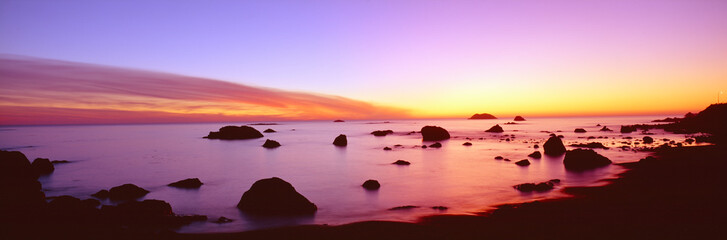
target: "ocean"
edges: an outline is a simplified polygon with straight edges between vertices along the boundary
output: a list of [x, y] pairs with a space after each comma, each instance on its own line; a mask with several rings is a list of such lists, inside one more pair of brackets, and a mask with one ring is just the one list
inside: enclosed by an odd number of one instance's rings
[[[524, 202], [542, 199], [567, 197], [557, 189], [574, 186], [594, 186], [604, 184], [603, 179], [612, 178], [624, 169], [616, 164], [594, 170], [581, 172], [567, 172], [562, 165], [563, 156], [534, 159], [527, 157], [545, 142], [551, 132], [562, 135], [565, 144], [599, 142], [611, 148], [594, 150], [616, 163], [635, 162], [649, 153], [624, 150], [618, 147], [657, 146], [671, 140], [682, 143], [686, 136], [656, 130], [623, 134], [619, 132], [620, 125], [646, 123], [666, 116], [531, 118], [514, 125], [505, 125], [511, 119], [477, 120], [425, 120], [351, 121], [336, 123], [329, 121], [301, 121], [277, 122], [273, 125], [251, 125], [260, 131], [270, 128], [276, 131], [258, 139], [225, 141], [202, 138], [226, 125], [247, 125], [255, 122], [182, 124], [23, 126], [0, 126], [0, 149], [22, 151], [31, 160], [37, 157], [71, 161], [55, 165], [54, 173], [39, 178], [47, 197], [69, 195], [83, 199], [100, 190], [131, 182], [150, 191], [143, 199], [159, 199], [170, 203], [175, 214], [206, 214], [211, 221], [194, 223], [176, 230], [180, 232], [231, 232], [301, 224], [329, 224], [333, 225], [372, 220], [414, 221], [423, 216], [438, 214], [474, 214], [488, 210], [499, 204]], [[278, 177], [287, 181], [319, 208], [315, 215], [304, 217], [263, 217], [246, 215], [235, 207], [241, 196], [258, 179]], [[420, 148], [435, 142], [422, 142], [419, 130], [426, 125], [441, 126], [449, 131], [453, 138], [441, 142], [442, 148]], [[545, 181], [558, 178], [562, 182], [552, 191], [540, 193], [521, 193], [512, 187], [516, 184]], [[199, 178], [204, 184], [201, 188], [193, 190], [173, 188], [165, 185], [185, 178]], [[377, 179], [381, 184], [379, 191], [367, 191], [360, 186], [367, 179]], [[331, 144], [338, 134], [347, 134], [348, 147], [337, 147]], [[277, 140], [283, 146], [273, 149], [260, 147], [266, 139]], [[372, 136], [371, 131], [393, 129], [394, 134], [382, 137]], [[505, 133], [489, 133], [483, 132], [496, 124], [503, 126]], [[653, 144], [636, 144], [647, 133], [656, 140]], [[231, 223], [218, 224], [210, 222], [221, 216], [233, 219]], [[513, 162], [528, 158], [532, 165], [519, 167]], [[405, 204], [420, 207], [403, 210], [388, 210]], [[392, 165], [397, 159], [412, 162], [407, 166]], [[614, 132], [601, 132], [598, 124], [609, 127]], [[574, 133], [574, 128], [584, 128], [587, 133]], [[494, 160], [497, 155], [513, 161]], [[446, 210], [433, 209], [432, 206], [446, 206]], [[472, 146], [464, 146], [463, 142], [471, 142]], [[102, 204], [114, 204], [105, 199]]]

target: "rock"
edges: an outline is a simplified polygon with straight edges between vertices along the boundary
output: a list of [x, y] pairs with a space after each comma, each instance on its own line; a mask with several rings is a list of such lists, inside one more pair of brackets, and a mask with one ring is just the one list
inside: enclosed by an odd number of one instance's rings
[[89, 199], [81, 200], [81, 204], [87, 207], [91, 207], [95, 208], [101, 205], [101, 202], [99, 200], [90, 198]]
[[398, 160], [393, 163], [391, 164], [400, 165], [410, 165], [410, 162], [402, 160]]
[[450, 135], [448, 131], [443, 128], [436, 126], [426, 126], [421, 129], [421, 133], [424, 141], [436, 141], [445, 140], [450, 138]]
[[189, 189], [196, 188], [200, 188], [203, 183], [197, 178], [190, 178], [182, 180], [172, 183], [168, 184], [168, 186], [179, 188], [185, 188]]
[[472, 143], [470, 142], [466, 142], [461, 145], [468, 146], [472, 146]]
[[406, 210], [410, 209], [419, 208], [419, 206], [407, 205], [405, 206], [400, 206], [388, 209], [389, 210]]
[[218, 132], [211, 132], [204, 138], [213, 139], [229, 140], [248, 139], [252, 139], [259, 138], [263, 137], [262, 133], [251, 127], [247, 126], [227, 126], [220, 128]]
[[380, 185], [378, 181], [377, 180], [369, 179], [370, 180], [366, 180], [362, 185], [362, 187], [368, 190], [376, 190], [380, 188]]
[[16, 151], [8, 151], [0, 150], [0, 222], [11, 221], [16, 221], [20, 218], [30, 218], [46, 205], [44, 193], [41, 190], [41, 183], [37, 181], [38, 175], [27, 158], [23, 153]]
[[653, 138], [648, 136], [645, 136], [642, 138], [643, 142], [643, 143], [648, 144], [650, 144], [654, 142], [654, 139]]
[[265, 133], [273, 133], [277, 131], [274, 130], [269, 128], [263, 131]]
[[94, 221], [100, 211], [95, 207], [101, 203], [97, 201], [99, 200], [91, 199], [97, 203], [96, 205], [88, 201], [83, 201], [77, 198], [70, 196], [64, 195], [53, 198], [47, 205], [45, 213], [48, 218], [57, 221], [61, 221], [65, 223], [74, 222], [87, 222]]
[[195, 221], [206, 221], [207, 217], [202, 215], [180, 216], [174, 214], [170, 204], [164, 201], [151, 199], [141, 201], [129, 201], [113, 206], [105, 205], [101, 207], [101, 213], [100, 220], [104, 222], [113, 223], [124, 226], [134, 226], [147, 228], [152, 227], [156, 228], [179, 227]]
[[544, 152], [546, 155], [557, 156], [561, 155], [566, 152], [566, 149], [562, 142], [562, 140], [556, 136], [552, 136], [543, 144]]
[[332, 122], [346, 122], [343, 120], [337, 119], [339, 120], [335, 120]]
[[389, 134], [393, 134], [394, 132], [391, 130], [377, 130], [370, 133], [375, 136], [385, 136]]
[[92, 196], [99, 199], [105, 199], [109, 198], [109, 191], [107, 190], [101, 190], [91, 195]]
[[392, 148], [388, 147], [384, 147], [383, 150], [388, 151], [392, 150]]
[[442, 144], [438, 142], [435, 143], [428, 146], [431, 148], [441, 148], [442, 146]]
[[534, 191], [536, 184], [532, 183], [522, 183], [524, 184], [519, 184], [512, 187], [522, 192], [530, 192]]
[[496, 133], [500, 133], [504, 132], [503, 128], [497, 124], [496, 125], [485, 131], [486, 132]]
[[347, 146], [347, 139], [346, 135], [342, 134], [341, 134], [335, 138], [333, 142], [333, 145], [338, 146], [342, 146], [340, 147]]
[[498, 160], [502, 160], [505, 159], [501, 156], [497, 156], [493, 159]]
[[534, 151], [534, 152], [528, 155], [528, 156], [533, 158], [536, 159], [540, 159], [542, 156], [540, 152], [538, 151]]
[[276, 148], [281, 146], [282, 145], [278, 142], [274, 140], [267, 139], [263, 145], [261, 145], [265, 148]]
[[237, 206], [241, 210], [247, 213], [263, 215], [308, 215], [317, 212], [317, 206], [295, 190], [291, 184], [277, 177], [257, 180], [242, 196]]
[[601, 155], [590, 149], [576, 149], [567, 151], [565, 157], [563, 161], [566, 170], [579, 171], [592, 169], [601, 167], [606, 166], [612, 163], [609, 159]]
[[604, 126], [598, 131], [612, 131], [612, 130], [605, 126]]
[[684, 142], [686, 142], [687, 144], [691, 144], [696, 141], [694, 140], [696, 139], [689, 138], [687, 139], [685, 139]]
[[534, 150], [535, 149], [538, 149], [540, 147], [538, 146], [540, 145], [537, 144], [533, 145]]
[[109, 198], [114, 201], [119, 200], [131, 200], [140, 198], [146, 195], [146, 194], [150, 192], [133, 184], [125, 184], [118, 186], [114, 187], [109, 190]]
[[54, 171], [54, 167], [50, 160], [46, 158], [37, 158], [32, 162], [31, 166], [33, 167], [34, 171], [40, 175], [46, 175], [51, 173]]
[[445, 210], [448, 210], [448, 207], [444, 206], [434, 206], [430, 208], [433, 208], [431, 209], [443, 211]]
[[530, 164], [529, 160], [525, 159], [515, 162], [516, 165], [521, 166], [526, 166], [530, 165]]
[[223, 216], [222, 216], [217, 219], [218, 220], [213, 221], [213, 223], [221, 224], [226, 223], [233, 222], [234, 220], [227, 218]]
[[554, 188], [555, 183], [558, 183], [559, 181], [555, 182], [551, 181], [542, 182], [537, 184], [533, 183], [526, 183], [513, 186], [516, 189], [522, 192], [533, 192], [531, 191], [543, 192], [551, 190]]
[[603, 143], [597, 142], [591, 142], [589, 143], [572, 144], [569, 146], [576, 147], [594, 148], [608, 149], [610, 149], [602, 144]]
[[637, 131], [637, 128], [634, 126], [624, 126], [622, 125], [620, 129], [620, 132], [623, 133], [629, 133]]
[[468, 119], [497, 119], [496, 117], [490, 114], [484, 113], [480, 113], [482, 114], [475, 114]]
[[586, 133], [586, 130], [582, 128], [577, 128], [573, 131], [576, 133]]
[[521, 116], [516, 116], [514, 119], [514, 121], [527, 121]]
[[56, 164], [61, 164], [70, 163], [70, 161], [66, 160], [54, 160], [50, 162], [55, 165]]

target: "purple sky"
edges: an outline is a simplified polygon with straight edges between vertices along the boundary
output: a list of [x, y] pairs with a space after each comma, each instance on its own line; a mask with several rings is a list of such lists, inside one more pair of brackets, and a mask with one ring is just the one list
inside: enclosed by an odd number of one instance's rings
[[[727, 0], [512, 1], [376, 1], [185, 1], [77, 1], [2, 0], [0, 7], [0, 53], [143, 69], [224, 80], [258, 86], [332, 94], [410, 109], [421, 116], [452, 115], [486, 111], [498, 114], [530, 113], [535, 114], [565, 114], [585, 111], [596, 106], [609, 113], [617, 113], [615, 104], [636, 103], [634, 111], [671, 112], [701, 109], [712, 100], [714, 89], [727, 89]], [[660, 108], [646, 102], [653, 98], [677, 99]]]

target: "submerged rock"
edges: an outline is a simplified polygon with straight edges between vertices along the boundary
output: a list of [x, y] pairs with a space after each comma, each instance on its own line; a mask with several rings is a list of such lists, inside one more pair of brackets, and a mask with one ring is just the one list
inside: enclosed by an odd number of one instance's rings
[[516, 165], [521, 166], [526, 166], [530, 165], [530, 164], [529, 160], [525, 159], [515, 162]]
[[486, 132], [496, 133], [500, 133], [504, 132], [503, 128], [497, 124], [496, 125], [485, 131]]
[[428, 146], [431, 148], [441, 148], [442, 146], [442, 144], [438, 142], [435, 143]]
[[182, 180], [172, 183], [168, 184], [168, 186], [180, 188], [185, 188], [189, 189], [196, 188], [200, 188], [203, 183], [197, 178], [190, 178]]
[[281, 146], [282, 145], [278, 142], [274, 140], [267, 139], [263, 145], [261, 145], [265, 148], [276, 148]]
[[461, 145], [467, 146], [471, 146], [474, 145], [470, 142], [466, 142]]
[[312, 214], [317, 211], [317, 206], [295, 190], [291, 184], [277, 177], [257, 180], [242, 196], [237, 206], [241, 210], [247, 213], [265, 215], [303, 215]]
[[514, 119], [514, 121], [527, 121], [521, 116], [516, 116]]
[[131, 200], [140, 198], [146, 195], [149, 191], [139, 187], [133, 184], [124, 184], [119, 186], [114, 187], [109, 190], [109, 198], [112, 200]]
[[220, 128], [218, 132], [211, 132], [204, 138], [213, 139], [231, 140], [246, 139], [252, 139], [259, 138], [263, 137], [262, 133], [255, 129], [251, 127], [247, 126], [226, 126], [221, 128]]
[[377, 180], [369, 179], [370, 180], [366, 180], [362, 185], [362, 187], [368, 190], [376, 190], [380, 188], [380, 184]]
[[562, 142], [562, 140], [556, 136], [552, 136], [543, 144], [544, 152], [546, 155], [557, 156], [561, 155], [566, 152], [566, 149]]
[[581, 128], [577, 128], [573, 131], [576, 133], [586, 133], [587, 131], [585, 129]]
[[31, 166], [33, 167], [34, 171], [40, 175], [46, 175], [51, 173], [54, 171], [54, 167], [50, 160], [46, 158], [37, 158], [32, 162]]
[[484, 113], [480, 113], [482, 114], [475, 114], [468, 119], [497, 119], [496, 117], [490, 114]]
[[406, 210], [410, 209], [419, 208], [419, 206], [407, 205], [406, 206], [402, 206], [394, 207], [387, 210]]
[[334, 122], [338, 122], [336, 123], [341, 122], [346, 122], [344, 120], [337, 119], [337, 120], [332, 121]]
[[498, 160], [502, 160], [505, 159], [501, 156], [497, 156], [493, 159]]
[[563, 161], [566, 170], [579, 171], [592, 169], [606, 166], [612, 163], [612, 161], [590, 149], [576, 149], [567, 151], [565, 157]]
[[602, 131], [613, 131], [607, 127], [608, 126], [604, 126], [599, 130]]
[[536, 159], [540, 159], [542, 156], [540, 152], [538, 151], [534, 151], [534, 152], [528, 155], [528, 156], [533, 158]]
[[529, 183], [519, 184], [512, 187], [518, 190], [518, 191], [525, 192], [533, 192], [531, 191], [543, 192], [551, 190], [554, 188], [554, 185], [560, 183], [560, 179], [553, 179], [548, 181], [535, 184], [536, 183]]
[[263, 131], [265, 133], [273, 133], [277, 131], [274, 130], [269, 128]]
[[391, 164], [400, 165], [410, 165], [411, 163], [407, 161], [402, 160], [398, 160], [393, 163]]
[[341, 134], [335, 138], [333, 142], [333, 145], [338, 146], [342, 146], [340, 147], [347, 146], [347, 139], [346, 135], [342, 134]]
[[389, 134], [393, 134], [394, 133], [393, 130], [377, 130], [370, 133], [375, 136], [385, 136]]
[[233, 222], [235, 220], [227, 218], [223, 216], [221, 216], [216, 220], [211, 222], [215, 223], [220, 224]]
[[629, 133], [637, 131], [637, 128], [634, 126], [624, 126], [622, 125], [620, 129], [620, 132], [623, 133]]
[[450, 138], [450, 135], [448, 131], [438, 126], [426, 126], [421, 129], [421, 133], [424, 141], [436, 141], [445, 140]]

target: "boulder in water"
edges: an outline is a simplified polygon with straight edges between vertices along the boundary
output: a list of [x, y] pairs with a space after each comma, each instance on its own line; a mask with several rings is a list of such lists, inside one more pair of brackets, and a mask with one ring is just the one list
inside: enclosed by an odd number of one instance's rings
[[341, 134], [335, 138], [333, 142], [333, 145], [337, 146], [341, 146], [342, 147], [347, 146], [347, 139], [346, 135], [342, 134]]
[[361, 186], [367, 190], [376, 190], [380, 188], [380, 184], [377, 180], [369, 179], [370, 180], [366, 180]]
[[527, 121], [521, 116], [516, 116], [514, 119], [514, 121]]
[[475, 114], [468, 119], [497, 119], [496, 117], [490, 114], [484, 113], [480, 113], [482, 114]]
[[538, 151], [534, 151], [534, 152], [528, 155], [528, 156], [533, 158], [536, 159], [540, 159], [542, 156], [540, 152]]
[[590, 149], [576, 149], [567, 151], [565, 157], [563, 161], [566, 170], [577, 171], [587, 170], [606, 166], [612, 163], [612, 161]]
[[40, 175], [46, 175], [52, 173], [54, 170], [54, 166], [49, 159], [45, 158], [37, 158], [32, 162], [31, 166], [33, 167], [34, 171]]
[[237, 206], [241, 210], [247, 213], [263, 215], [306, 215], [315, 213], [317, 210], [317, 206], [295, 190], [291, 184], [277, 177], [257, 180], [242, 196]]
[[231, 140], [246, 139], [252, 139], [259, 138], [263, 137], [262, 133], [255, 129], [251, 127], [247, 126], [226, 126], [221, 128], [216, 132], [211, 132], [204, 138], [213, 139]]
[[556, 136], [552, 136], [543, 144], [544, 152], [546, 155], [557, 156], [561, 155], [566, 152], [566, 149], [562, 142], [562, 140]]
[[504, 132], [503, 128], [497, 124], [496, 125], [485, 131], [486, 132], [496, 133], [500, 133]]
[[109, 198], [112, 200], [132, 200], [140, 198], [146, 195], [149, 191], [139, 187], [133, 184], [124, 184], [119, 186], [114, 187], [109, 190]]
[[261, 145], [265, 148], [276, 148], [281, 146], [282, 145], [278, 142], [274, 140], [267, 139], [263, 145]]
[[441, 127], [437, 126], [426, 126], [421, 129], [421, 133], [424, 141], [436, 141], [445, 140], [450, 138], [450, 136], [449, 132], [445, 129]]
[[186, 189], [200, 188], [203, 183], [197, 178], [189, 178], [187, 179], [182, 180], [172, 183], [168, 184], [168, 186], [179, 188], [188, 188]]

